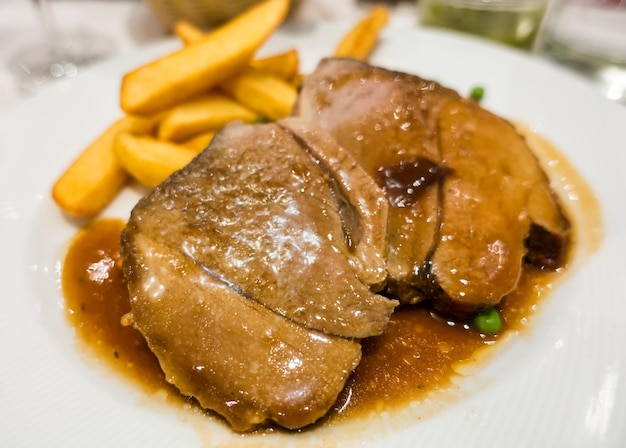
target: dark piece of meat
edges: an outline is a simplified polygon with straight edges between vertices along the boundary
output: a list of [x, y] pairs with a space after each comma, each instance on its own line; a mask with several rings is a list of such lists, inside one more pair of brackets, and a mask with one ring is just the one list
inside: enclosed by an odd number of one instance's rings
[[[124, 269], [130, 291], [133, 321], [159, 359], [168, 380], [206, 407], [221, 413], [238, 430], [248, 430], [269, 419], [289, 428], [298, 428], [314, 422], [328, 411], [361, 356], [358, 339], [382, 333], [397, 302], [371, 292], [369, 285], [378, 289], [385, 274], [385, 255], [377, 228], [386, 222], [385, 209], [364, 203], [383, 201], [381, 191], [332, 140], [292, 119], [284, 124], [251, 125], [231, 124], [222, 130], [203, 153], [137, 203], [122, 237]], [[344, 228], [360, 229], [358, 241], [348, 240]], [[347, 207], [354, 222], [345, 224], [342, 209]]]
[[390, 200], [388, 264], [389, 277], [385, 293], [407, 304], [430, 298], [442, 312], [462, 317], [497, 303], [516, 286], [524, 260], [552, 269], [562, 261], [569, 225], [537, 160], [524, 140], [509, 123], [434, 82], [349, 59], [324, 59], [304, 81], [294, 114], [319, 125], [335, 137], [341, 146], [353, 155], [369, 174], [380, 183]]
[[565, 265], [571, 228], [567, 217], [562, 213], [558, 199], [546, 180], [545, 182], [538, 182], [532, 190], [528, 203], [528, 211], [531, 222], [529, 233], [526, 242], [527, 251], [525, 260], [527, 264], [531, 265], [543, 270], [554, 270]]

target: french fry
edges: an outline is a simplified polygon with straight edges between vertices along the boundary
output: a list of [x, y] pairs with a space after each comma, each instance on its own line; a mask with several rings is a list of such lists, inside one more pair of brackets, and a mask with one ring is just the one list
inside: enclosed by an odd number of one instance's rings
[[368, 14], [349, 30], [337, 46], [334, 53], [335, 57], [349, 57], [362, 60], [367, 60], [377, 42], [381, 30], [389, 22], [389, 12], [387, 8], [383, 6], [378, 6], [371, 9]]
[[117, 135], [114, 142], [114, 152], [121, 166], [136, 179], [146, 186], [153, 187], [165, 180], [169, 175], [188, 164], [199, 152], [182, 145], [162, 141], [150, 136], [135, 135], [129, 132], [124, 132]]
[[[251, 67], [262, 72], [270, 74], [289, 81], [295, 77], [298, 73], [299, 63], [299, 56], [297, 50], [293, 49], [283, 52], [254, 60], [250, 64]], [[186, 21], [177, 21], [174, 27], [174, 32], [184, 45], [190, 45], [202, 39], [206, 35], [201, 29]]]
[[[255, 60], [251, 59], [258, 49], [285, 18], [289, 5], [289, 0], [265, 0], [214, 31], [207, 33], [187, 22], [176, 23], [175, 31], [186, 47], [126, 74], [120, 92], [120, 105], [127, 115], [117, 121], [85, 149], [56, 182], [52, 190], [53, 199], [66, 213], [79, 217], [91, 217], [97, 214], [118, 194], [131, 175], [147, 185], [156, 185], [175, 170], [183, 166], [208, 145], [217, 129], [231, 120], [254, 121], [258, 114], [270, 120], [279, 119], [289, 114], [296, 98], [298, 82], [303, 75], [298, 72], [299, 54], [294, 50]], [[376, 44], [380, 31], [388, 20], [388, 10], [382, 6], [373, 9], [348, 32], [336, 48], [335, 55], [366, 59]], [[212, 91], [216, 94], [220, 89], [238, 103], [238, 107], [247, 111], [243, 116], [235, 114], [230, 119], [207, 123], [206, 118], [198, 118], [190, 104], [203, 101], [200, 96]], [[169, 141], [160, 141], [150, 136], [158, 125], [158, 136]], [[169, 107], [177, 105], [181, 107], [165, 112]], [[220, 112], [228, 114], [229, 106]]]
[[244, 12], [192, 45], [188, 45], [126, 74], [122, 81], [120, 96], [121, 109], [130, 114], [146, 115], [161, 111], [207, 91], [213, 86], [229, 78], [248, 64], [257, 50], [284, 20], [289, 8], [289, 0], [265, 0]]
[[184, 45], [188, 45], [198, 41], [205, 37], [206, 33], [202, 30], [189, 22], [184, 20], [180, 20], [175, 23], [173, 30], [174, 34], [181, 40]]
[[210, 131], [200, 134], [199, 134], [190, 139], [183, 142], [181, 144], [198, 152], [198, 153], [205, 149], [209, 145], [216, 133], [217, 132]]
[[297, 97], [297, 92], [295, 87], [279, 78], [248, 68], [237, 77], [225, 82], [220, 85], [222, 89], [242, 104], [258, 113], [264, 117], [271, 120], [277, 120], [285, 117], [289, 115]]
[[250, 64], [251, 67], [261, 72], [272, 75], [285, 80], [290, 81], [297, 76], [299, 67], [299, 55], [296, 49], [292, 49], [285, 52], [253, 60]]
[[221, 94], [211, 93], [197, 99], [186, 102], [171, 109], [164, 117], [158, 129], [158, 135], [160, 139], [178, 142], [186, 140], [200, 133], [221, 128], [230, 121], [241, 120], [248, 123], [256, 121], [257, 113], [243, 106], [237, 102]]
[[144, 118], [132, 116], [124, 116], [113, 124], [81, 153], [55, 183], [52, 190], [52, 197], [62, 210], [71, 215], [79, 217], [90, 217], [96, 215], [114, 198], [127, 182], [128, 175], [116, 158], [113, 148], [114, 140], [119, 133], [128, 131], [138, 133], [149, 133], [155, 128], [159, 118]]

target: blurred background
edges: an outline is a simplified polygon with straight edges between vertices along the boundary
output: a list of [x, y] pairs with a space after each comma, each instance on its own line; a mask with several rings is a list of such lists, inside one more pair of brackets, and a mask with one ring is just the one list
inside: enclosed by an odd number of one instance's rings
[[[387, 3], [392, 11], [392, 20], [412, 21], [416, 26], [449, 28], [464, 33], [476, 35], [547, 58], [566, 66], [593, 80], [606, 97], [626, 104], [626, 0], [415, 0], [411, 1], [327, 0], [293, 0], [290, 21], [298, 25], [323, 21], [348, 20], [354, 21], [375, 3]], [[182, 18], [204, 28], [215, 26], [259, 0], [0, 0], [0, 108], [7, 107], [45, 87], [47, 78], [75, 76], [82, 65], [89, 65], [95, 61], [122, 55], [169, 37], [174, 21]], [[51, 41], [55, 58], [72, 42], [78, 54], [76, 61], [57, 65], [38, 74], [36, 67], [45, 54], [50, 54]]]

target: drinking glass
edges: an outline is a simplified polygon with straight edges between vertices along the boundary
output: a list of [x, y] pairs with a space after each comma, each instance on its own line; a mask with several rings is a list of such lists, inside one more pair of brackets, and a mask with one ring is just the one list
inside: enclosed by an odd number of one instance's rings
[[59, 26], [54, 19], [50, 5], [48, 0], [32, 0], [34, 6], [39, 17], [39, 24], [41, 28], [41, 35], [33, 37], [32, 41], [24, 48], [19, 49], [9, 63], [9, 68], [18, 78], [18, 84], [22, 93], [27, 94], [36, 93], [51, 81], [74, 77], [86, 66], [111, 54], [115, 46], [110, 39], [80, 30], [66, 30]]
[[605, 96], [609, 98], [626, 104], [626, 0], [553, 0], [546, 16], [544, 25], [537, 42], [536, 49], [538, 53], [576, 70], [598, 83]]
[[442, 27], [473, 34], [514, 46], [530, 50], [536, 37], [545, 12], [548, 0], [418, 0], [417, 3], [421, 25]]

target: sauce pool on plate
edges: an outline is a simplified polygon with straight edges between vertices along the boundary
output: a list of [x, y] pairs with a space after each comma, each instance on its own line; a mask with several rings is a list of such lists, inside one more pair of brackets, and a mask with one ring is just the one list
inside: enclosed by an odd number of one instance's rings
[[[351, 377], [328, 417], [343, 418], [365, 414], [372, 411], [392, 410], [436, 391], [450, 386], [456, 364], [472, 358], [476, 350], [493, 344], [506, 332], [520, 327], [522, 321], [529, 316], [543, 291], [558, 274], [527, 269], [517, 290], [506, 298], [498, 309], [504, 323], [499, 333], [489, 335], [478, 332], [467, 323], [445, 320], [425, 305], [398, 308], [394, 314], [386, 332], [379, 336], [363, 340], [363, 359]], [[92, 222], [78, 233], [71, 243], [65, 259], [62, 274], [62, 282], [68, 320], [76, 330], [79, 339], [93, 355], [104, 361], [115, 371], [138, 385], [149, 394], [165, 391], [169, 401], [185, 400], [174, 387], [167, 383], [156, 358], [151, 352], [141, 334], [132, 327], [122, 325], [123, 316], [130, 311], [129, 296], [123, 276], [120, 249], [120, 233], [126, 223], [117, 219], [99, 219]]]

